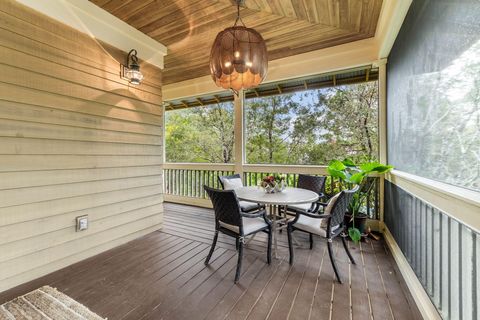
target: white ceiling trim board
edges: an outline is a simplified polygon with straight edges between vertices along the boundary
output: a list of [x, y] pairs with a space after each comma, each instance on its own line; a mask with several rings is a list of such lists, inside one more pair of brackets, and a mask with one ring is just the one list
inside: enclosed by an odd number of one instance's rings
[[32, 0], [16, 0], [21, 3], [67, 25], [126, 52], [135, 49], [138, 51], [138, 57], [147, 62], [163, 69], [164, 67], [164, 57], [167, 53], [167, 48], [162, 44], [141, 32], [99, 7], [87, 0], [50, 0], [46, 1]]

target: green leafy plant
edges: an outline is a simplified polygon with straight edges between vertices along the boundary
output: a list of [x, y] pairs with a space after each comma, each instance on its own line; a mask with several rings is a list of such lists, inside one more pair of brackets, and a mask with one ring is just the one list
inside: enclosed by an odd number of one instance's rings
[[337, 178], [344, 182], [355, 185], [359, 185], [359, 191], [355, 193], [348, 207], [349, 212], [352, 216], [353, 226], [348, 229], [348, 236], [355, 242], [361, 241], [361, 233], [359, 229], [355, 227], [355, 216], [359, 214], [363, 204], [366, 198], [370, 193], [374, 185], [374, 184], [365, 179], [371, 173], [383, 174], [392, 170], [394, 166], [382, 164], [376, 161], [367, 162], [359, 165], [355, 164], [351, 159], [345, 159], [342, 161], [336, 160], [332, 160], [329, 164], [327, 171], [333, 178]]

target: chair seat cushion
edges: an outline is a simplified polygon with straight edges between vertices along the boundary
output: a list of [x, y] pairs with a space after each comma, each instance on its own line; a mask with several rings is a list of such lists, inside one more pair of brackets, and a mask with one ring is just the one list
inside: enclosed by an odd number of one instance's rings
[[[264, 219], [261, 217], [254, 218], [250, 218], [242, 217], [243, 224], [243, 228], [244, 236], [262, 229], [268, 226]], [[239, 232], [239, 227], [237, 226], [232, 225], [224, 223], [221, 221], [219, 221], [220, 225], [225, 228], [230, 230], [238, 234]]]
[[288, 209], [295, 210], [307, 211], [312, 207], [312, 203], [307, 203], [303, 204], [298, 204], [288, 205]]
[[242, 211], [247, 212], [249, 212], [260, 208], [260, 207], [257, 203], [245, 201], [239, 201], [240, 206]]
[[[311, 233], [319, 235], [326, 238], [327, 219], [313, 218], [305, 215], [299, 214], [299, 217], [297, 221], [294, 225], [295, 228]], [[338, 199], [341, 193], [338, 194], [331, 198], [324, 212], [326, 214], [330, 214], [333, 208], [335, 203]], [[340, 226], [332, 226], [331, 231], [335, 231]]]
[[326, 229], [323, 227], [322, 222], [326, 219], [319, 219], [313, 218], [303, 215], [299, 215], [299, 217], [297, 221], [294, 225], [295, 228], [311, 233], [316, 234], [322, 237], [326, 237]]
[[[321, 236], [322, 237], [326, 237], [326, 234], [327, 220], [325, 219], [312, 218], [305, 215], [299, 215], [299, 217], [297, 221], [294, 225], [295, 228], [304, 231]], [[338, 229], [339, 225], [336, 226], [332, 226], [332, 232]]]

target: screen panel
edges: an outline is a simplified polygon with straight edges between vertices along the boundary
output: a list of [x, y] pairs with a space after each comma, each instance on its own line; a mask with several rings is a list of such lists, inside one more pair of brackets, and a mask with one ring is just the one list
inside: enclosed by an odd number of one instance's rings
[[387, 70], [388, 88], [388, 159], [397, 169], [428, 178], [480, 191], [480, 1], [463, 0], [445, 1], [426, 1], [414, 0], [389, 57]]

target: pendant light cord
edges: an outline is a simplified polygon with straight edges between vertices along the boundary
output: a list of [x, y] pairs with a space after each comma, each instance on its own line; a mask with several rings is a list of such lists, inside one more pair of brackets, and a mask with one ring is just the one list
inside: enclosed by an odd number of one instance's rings
[[236, 0], [237, 6], [237, 15], [234, 25], [234, 27], [237, 26], [238, 21], [240, 21], [243, 26], [246, 27], [246, 26], [242, 19], [241, 20], [240, 11], [240, 5], [242, 2], [242, 0]]

